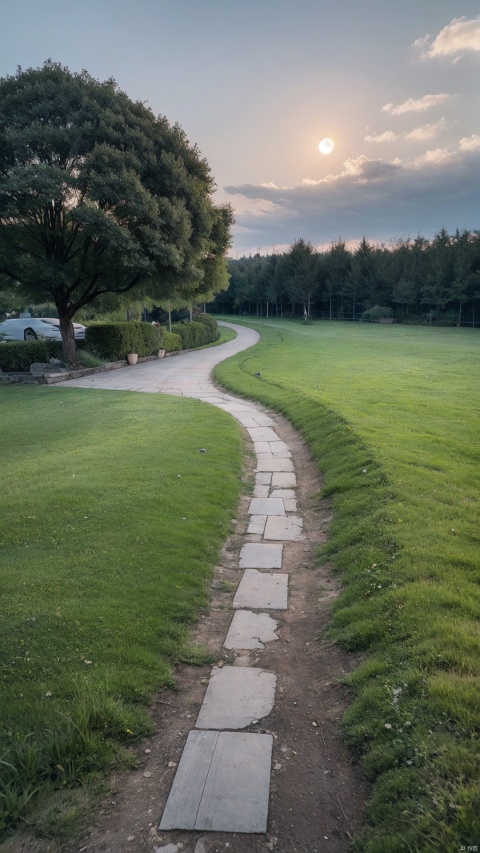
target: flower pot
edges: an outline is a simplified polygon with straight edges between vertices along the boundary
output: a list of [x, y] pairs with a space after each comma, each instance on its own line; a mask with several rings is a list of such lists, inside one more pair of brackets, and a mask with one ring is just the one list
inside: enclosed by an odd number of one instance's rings
[[138, 358], [138, 354], [136, 353], [129, 353], [127, 356], [127, 360], [129, 365], [135, 365], [137, 362]]
[[158, 358], [164, 358], [165, 356], [165, 350], [163, 349], [159, 349], [157, 355]]

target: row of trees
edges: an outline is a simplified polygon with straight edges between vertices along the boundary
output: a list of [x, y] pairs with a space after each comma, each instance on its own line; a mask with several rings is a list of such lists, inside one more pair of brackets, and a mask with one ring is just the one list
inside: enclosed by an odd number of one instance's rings
[[156, 117], [143, 103], [131, 101], [112, 80], [98, 82], [85, 71], [78, 74], [48, 60], [41, 69], [18, 70], [15, 75], [0, 79], [0, 286], [4, 302], [21, 298], [27, 303], [53, 303], [58, 313], [66, 360], [73, 362], [76, 356], [72, 319], [81, 308], [111, 295], [130, 294], [132, 299], [153, 297], [157, 300], [206, 301], [228, 284], [225, 255], [229, 245], [233, 214], [229, 205], [215, 206], [211, 198], [215, 188], [208, 164], [178, 125], [171, 126], [165, 117]]
[[383, 306], [387, 313], [403, 321], [432, 322], [448, 324], [479, 324], [477, 303], [480, 298], [480, 232], [458, 231], [452, 236], [442, 229], [431, 241], [419, 236], [414, 239], [402, 240], [389, 247], [373, 245], [364, 238], [355, 249], [350, 250], [341, 239], [331, 245], [329, 251], [317, 252], [311, 243], [299, 238], [285, 254], [264, 257], [258, 256], [229, 261], [230, 284], [228, 290], [218, 295], [209, 308], [214, 311], [244, 314], [287, 316], [302, 313], [334, 319], [357, 319], [374, 306]]

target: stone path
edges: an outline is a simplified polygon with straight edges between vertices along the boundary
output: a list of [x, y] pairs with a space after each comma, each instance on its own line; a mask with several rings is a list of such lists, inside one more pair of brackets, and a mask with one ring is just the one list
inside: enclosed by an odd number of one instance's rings
[[160, 830], [185, 829], [249, 833], [265, 833], [267, 826], [272, 747], [272, 735], [238, 731], [256, 723], [271, 712], [275, 701], [276, 675], [255, 667], [238, 665], [243, 650], [264, 648], [266, 643], [277, 641], [275, 613], [288, 608], [288, 574], [281, 572], [283, 552], [288, 542], [303, 540], [303, 519], [297, 512], [296, 478], [289, 447], [277, 436], [273, 419], [253, 404], [223, 393], [212, 384], [208, 374], [216, 363], [254, 344], [259, 337], [253, 330], [227, 324], [237, 331], [237, 338], [223, 346], [62, 383], [69, 386], [165, 393], [199, 398], [228, 412], [244, 426], [253, 441], [257, 459], [254, 492], [248, 511], [250, 520], [239, 560], [239, 569], [243, 571], [233, 602], [235, 611], [224, 645], [238, 654], [236, 667], [214, 667], [194, 729], [189, 734], [159, 826]]

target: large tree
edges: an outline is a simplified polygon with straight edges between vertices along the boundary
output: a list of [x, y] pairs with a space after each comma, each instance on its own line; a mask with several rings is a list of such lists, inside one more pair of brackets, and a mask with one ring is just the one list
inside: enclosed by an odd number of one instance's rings
[[72, 363], [76, 357], [72, 318], [80, 308], [106, 293], [149, 293], [160, 299], [181, 293], [200, 294], [228, 284], [224, 259], [232, 216], [228, 208], [215, 208], [211, 197], [214, 185], [208, 165], [178, 125], [171, 126], [165, 117], [157, 117], [140, 102], [132, 102], [113, 80], [98, 82], [86, 72], [74, 73], [50, 60], [40, 69], [17, 70], [17, 74], [0, 79], [0, 278], [16, 281], [27, 300], [54, 302], [58, 312], [66, 360]]

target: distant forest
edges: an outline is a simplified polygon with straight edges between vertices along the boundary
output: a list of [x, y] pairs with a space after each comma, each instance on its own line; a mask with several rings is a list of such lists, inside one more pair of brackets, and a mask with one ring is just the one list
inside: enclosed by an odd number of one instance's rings
[[458, 231], [452, 236], [442, 229], [431, 241], [419, 235], [414, 239], [400, 240], [391, 246], [370, 244], [364, 237], [356, 249], [350, 250], [341, 238], [326, 251], [318, 252], [312, 244], [302, 239], [295, 240], [288, 252], [266, 256], [256, 255], [228, 261], [230, 280], [228, 289], [219, 293], [209, 307], [211, 312], [263, 316], [305, 316], [336, 320], [387, 320], [392, 318], [400, 322], [455, 326], [480, 326], [480, 231]]

